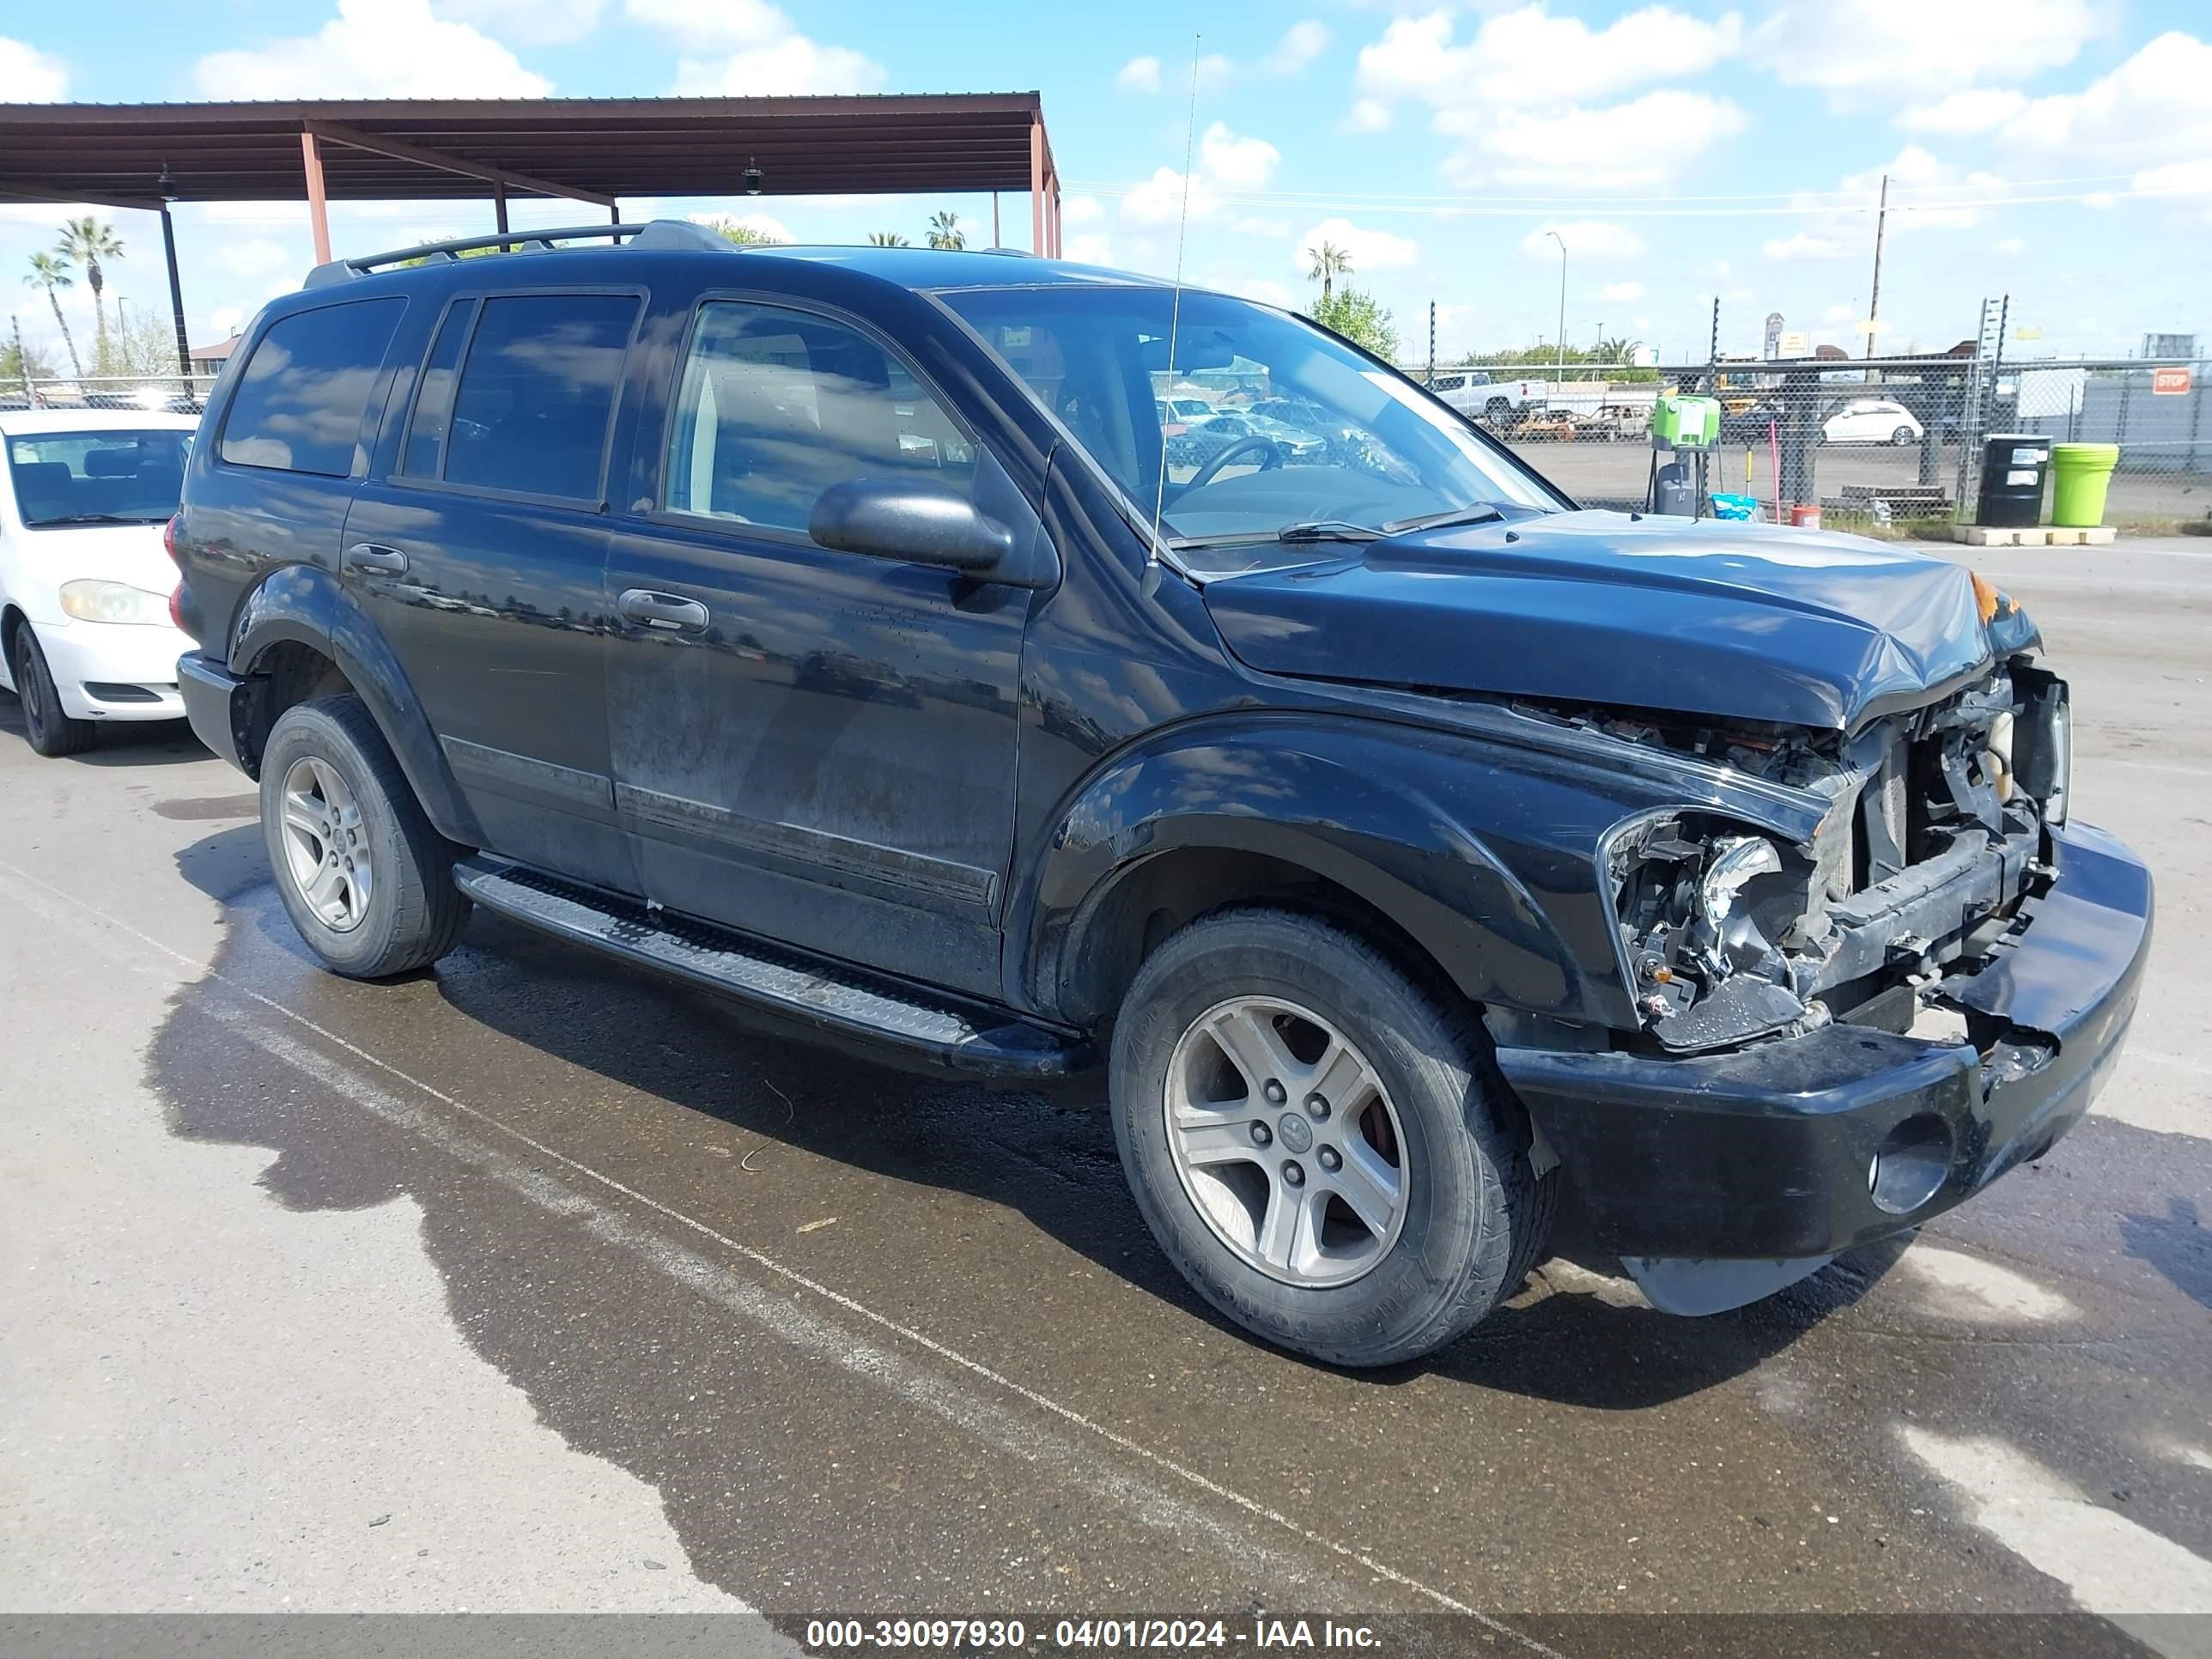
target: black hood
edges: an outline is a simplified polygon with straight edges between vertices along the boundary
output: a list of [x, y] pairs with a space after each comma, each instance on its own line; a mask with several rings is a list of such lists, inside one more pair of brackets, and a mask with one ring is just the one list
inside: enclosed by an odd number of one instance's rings
[[1917, 703], [1988, 661], [1993, 652], [1967, 570], [1927, 555], [1861, 538], [1765, 526], [1581, 511], [1423, 533], [1366, 544], [1355, 558], [1217, 580], [1205, 587], [1206, 603], [1235, 656], [1261, 672], [1307, 678], [1590, 702], [1823, 727], [1850, 728], [1873, 714]]

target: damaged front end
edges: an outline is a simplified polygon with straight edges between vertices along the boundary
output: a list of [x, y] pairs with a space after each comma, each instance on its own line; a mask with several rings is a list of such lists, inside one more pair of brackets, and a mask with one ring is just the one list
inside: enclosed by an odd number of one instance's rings
[[2046, 827], [2064, 823], [2069, 753], [2066, 687], [2049, 672], [2018, 659], [1932, 706], [1881, 717], [1851, 736], [1744, 729], [1671, 734], [1660, 726], [1613, 721], [1613, 735], [1690, 744], [1738, 770], [1815, 794], [1827, 803], [1813, 836], [1794, 844], [1694, 811], [1651, 813], [1619, 828], [1601, 852], [1619, 926], [1624, 969], [1650, 1038], [1665, 1052], [1691, 1054], [1842, 1021], [1903, 1032], [1952, 964], [1984, 952], [2049, 867], [2042, 845]]
[[2067, 819], [2070, 749], [2066, 685], [2018, 648], [1923, 706], [1882, 712], [1850, 732], [1683, 720], [1595, 708], [1522, 710], [1729, 769], [1792, 794], [1794, 835], [1692, 806], [1647, 811], [1613, 827], [1597, 854], [1637, 1024], [1579, 1052], [1499, 1041], [1498, 1063], [1577, 1188], [1598, 1241], [1616, 1250], [1656, 1305], [1684, 1314], [1718, 1311], [1772, 1292], [1853, 1247], [1928, 1219], [2045, 1150], [2082, 1115], [2111, 1070], [2134, 1006], [2153, 915], [2148, 872], [2118, 841]]

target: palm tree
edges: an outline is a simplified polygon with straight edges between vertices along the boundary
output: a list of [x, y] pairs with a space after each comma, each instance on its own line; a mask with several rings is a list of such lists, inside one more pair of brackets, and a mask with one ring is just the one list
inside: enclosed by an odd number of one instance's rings
[[42, 252], [30, 255], [31, 274], [24, 279], [26, 286], [42, 287], [46, 291], [70, 357], [74, 374], [82, 379], [82, 368], [66, 319], [58, 302], [58, 290], [73, 286], [74, 279], [66, 264], [56, 253]]
[[908, 239], [899, 233], [887, 231], [875, 231], [868, 234], [868, 245], [880, 246], [906, 246], [910, 245]]
[[64, 222], [54, 252], [71, 262], [83, 266], [94, 300], [97, 337], [96, 361], [104, 368], [108, 352], [103, 301], [104, 276], [100, 260], [122, 258], [125, 247], [109, 226], [89, 215]]
[[1626, 364], [1644, 343], [1625, 337], [1601, 338], [1593, 349], [1594, 361]]
[[1334, 278], [1352, 274], [1352, 260], [1350, 252], [1324, 240], [1317, 248], [1309, 247], [1305, 253], [1311, 263], [1308, 279], [1321, 281], [1323, 289], [1321, 303], [1325, 307], [1330, 302]]
[[965, 246], [964, 233], [958, 229], [957, 215], [946, 210], [932, 215], [927, 240], [931, 248], [956, 250], [963, 249]]

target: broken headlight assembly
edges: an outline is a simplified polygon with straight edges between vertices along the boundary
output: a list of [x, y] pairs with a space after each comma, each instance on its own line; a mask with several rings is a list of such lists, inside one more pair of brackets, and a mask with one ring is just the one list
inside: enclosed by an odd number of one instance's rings
[[1826, 1021], [1800, 1000], [1784, 944], [1804, 930], [1814, 906], [1814, 866], [1806, 858], [1759, 833], [1688, 812], [1639, 821], [1613, 838], [1607, 853], [1623, 961], [1638, 1014], [1663, 1047], [1679, 1050], [1701, 1049]]

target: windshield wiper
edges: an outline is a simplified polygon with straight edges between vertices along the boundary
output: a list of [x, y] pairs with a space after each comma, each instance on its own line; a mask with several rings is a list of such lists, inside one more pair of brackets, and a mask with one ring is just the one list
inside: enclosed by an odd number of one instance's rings
[[101, 513], [80, 513], [26, 521], [29, 527], [34, 528], [58, 526], [102, 524], [142, 525], [163, 522], [167, 515], [160, 518]]
[[1247, 545], [1273, 543], [1295, 544], [1330, 542], [1362, 543], [1376, 539], [1385, 532], [1375, 527], [1334, 519], [1296, 522], [1272, 531], [1256, 531], [1169, 539], [1167, 545], [1177, 550], [1199, 547]]
[[1381, 527], [1385, 534], [1395, 535], [1427, 529], [1491, 522], [1502, 520], [1505, 515], [1494, 506], [1477, 505], [1454, 508], [1388, 523]]

